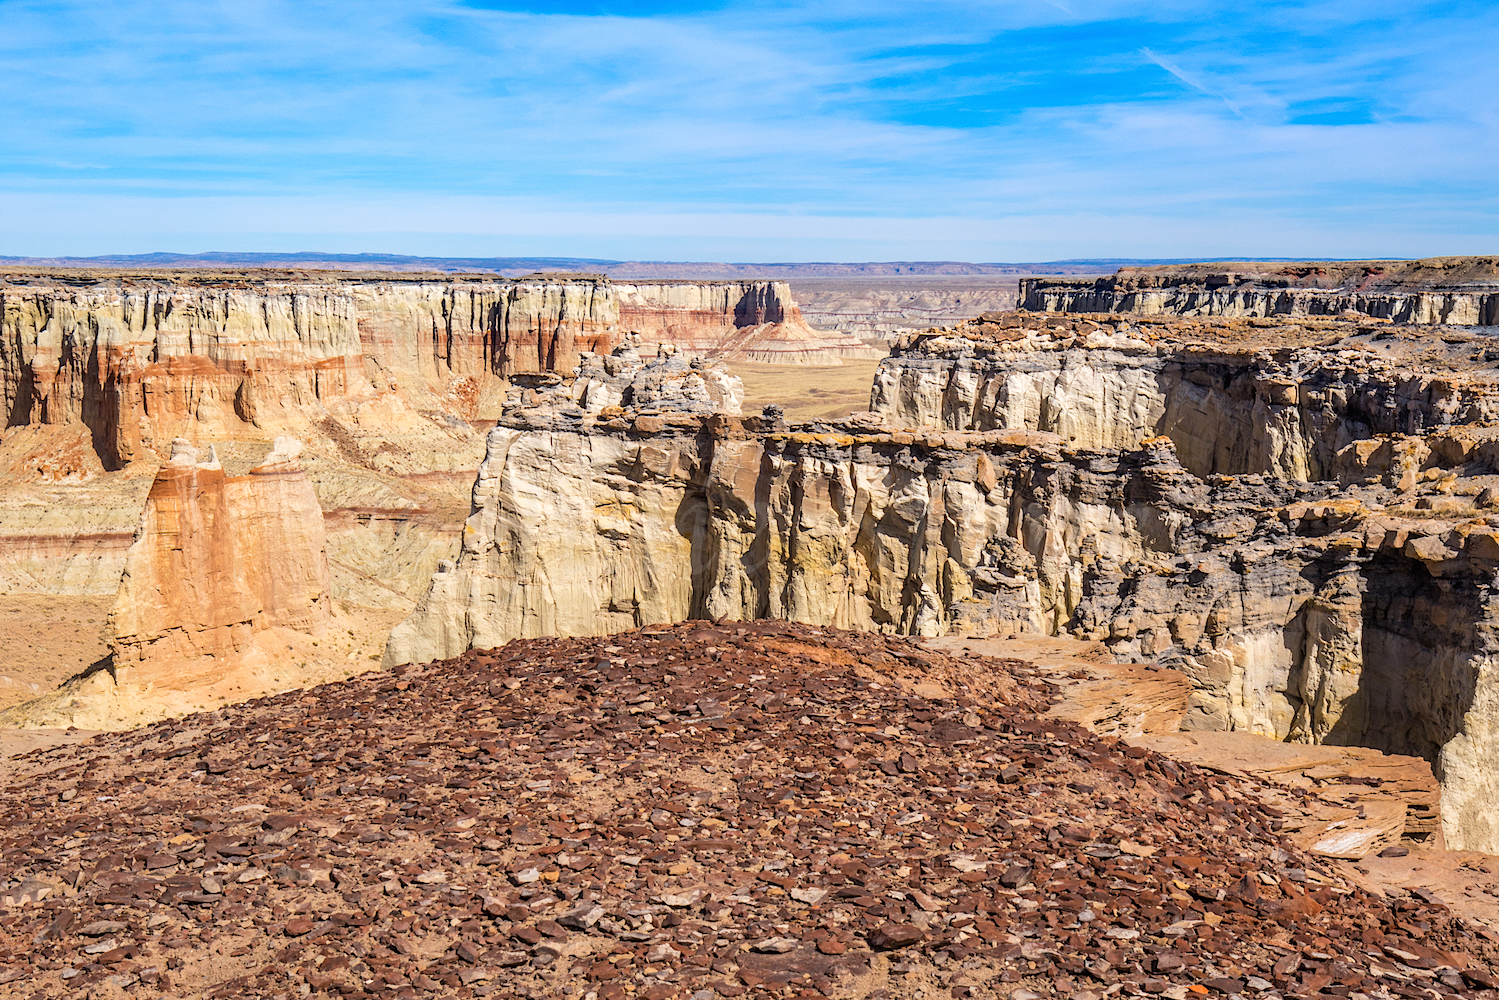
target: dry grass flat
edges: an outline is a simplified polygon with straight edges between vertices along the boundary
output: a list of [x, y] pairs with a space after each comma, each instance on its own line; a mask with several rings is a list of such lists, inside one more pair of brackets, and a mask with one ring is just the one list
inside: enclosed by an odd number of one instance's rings
[[727, 368], [742, 379], [745, 390], [743, 409], [746, 414], [757, 413], [764, 405], [775, 404], [782, 406], [789, 420], [832, 419], [868, 409], [871, 383], [879, 361], [875, 359], [849, 359], [837, 366], [795, 366], [743, 363], [728, 364]]

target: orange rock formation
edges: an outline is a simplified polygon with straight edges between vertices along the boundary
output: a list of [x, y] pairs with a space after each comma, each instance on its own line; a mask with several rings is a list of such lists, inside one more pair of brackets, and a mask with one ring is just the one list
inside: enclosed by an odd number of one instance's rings
[[245, 476], [227, 477], [212, 453], [205, 463], [185, 441], [176, 441], [173, 453], [152, 486], [135, 542], [130, 551], [113, 618], [116, 677], [119, 687], [185, 690], [210, 686], [226, 677], [226, 664], [253, 653], [260, 633], [275, 629], [315, 635], [326, 625], [330, 612], [327, 557], [322, 512], [297, 458], [302, 445], [282, 436], [264, 462]]

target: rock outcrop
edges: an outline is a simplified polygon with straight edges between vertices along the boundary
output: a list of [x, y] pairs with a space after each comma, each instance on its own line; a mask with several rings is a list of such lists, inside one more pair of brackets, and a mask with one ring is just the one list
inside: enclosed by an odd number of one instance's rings
[[1122, 268], [1114, 275], [1096, 279], [1036, 277], [1020, 279], [1020, 308], [1043, 312], [1167, 314], [1193, 316], [1273, 317], [1335, 316], [1349, 312], [1409, 324], [1499, 325], [1499, 258], [1451, 257], [1414, 261], [1274, 263], [1238, 262]]
[[747, 361], [776, 364], [838, 364], [840, 359], [879, 357], [883, 352], [851, 336], [837, 332], [815, 330], [806, 322], [785, 281], [744, 281], [715, 283], [673, 282], [616, 284], [621, 326], [649, 343], [672, 344], [690, 352], [726, 361]]
[[338, 618], [328, 591], [330, 577], [323, 514], [298, 458], [302, 445], [294, 439], [281, 436], [263, 462], [242, 476], [227, 476], [212, 449], [204, 462], [189, 442], [179, 439], [151, 486], [132, 546], [127, 551], [110, 626], [111, 656], [54, 693], [11, 711], [13, 720], [36, 724], [62, 723], [112, 729], [226, 700], [238, 700], [350, 672], [334, 655], [335, 644], [316, 648]]
[[783, 282], [666, 283], [615, 286], [601, 276], [565, 274], [527, 277], [311, 275], [305, 272], [215, 272], [177, 276], [145, 274], [12, 274], [0, 289], [0, 400], [9, 427], [82, 425], [103, 469], [117, 469], [134, 460], [157, 460], [176, 436], [198, 443], [287, 433], [337, 448], [352, 460], [395, 472], [472, 467], [464, 421], [495, 416], [504, 397], [504, 380], [523, 373], [557, 372], [567, 376], [587, 351], [608, 355], [631, 331], [702, 354], [783, 363], [836, 363], [841, 356], [878, 356], [860, 341], [808, 328]]
[[[1112, 317], [1104, 319], [1017, 314], [993, 314], [953, 329], [902, 336], [876, 374], [869, 408], [895, 427], [966, 430], [1029, 429], [1055, 433], [1071, 448], [1132, 450], [1156, 435], [1171, 438], [1181, 463], [1196, 474], [1266, 474], [1299, 481], [1365, 475], [1373, 464], [1400, 474], [1422, 458], [1407, 454], [1401, 438], [1499, 419], [1499, 388], [1488, 366], [1490, 351], [1482, 339], [1451, 331], [1440, 358], [1412, 358], [1431, 349], [1413, 341], [1408, 330], [1325, 321], [1212, 320], [1191, 324]], [[1481, 371], [1465, 373], [1477, 361]]]
[[893, 276], [854, 278], [807, 277], [790, 279], [791, 290], [808, 324], [819, 330], [834, 331], [866, 340], [891, 341], [901, 334], [954, 325], [987, 312], [1015, 310], [1017, 303], [1017, 285], [1014, 276]]
[[728, 373], [717, 360], [685, 355], [673, 345], [656, 344], [654, 356], [642, 355], [640, 339], [632, 334], [608, 357], [585, 352], [569, 379], [554, 373], [518, 377], [507, 398], [507, 412], [534, 408], [571, 411], [618, 416], [627, 409], [633, 413], [670, 413], [740, 414], [744, 391], [741, 379]]
[[188, 442], [179, 441], [152, 486], [134, 545], [129, 552], [112, 621], [115, 677], [120, 686], [193, 689], [225, 672], [226, 659], [250, 650], [257, 633], [278, 627], [316, 635], [326, 627], [329, 616], [329, 574], [322, 511], [298, 459], [302, 446], [294, 439], [281, 437], [265, 460], [245, 477], [227, 477], [212, 451], [204, 463]]
[[[1192, 685], [1184, 728], [1257, 732], [1282, 740], [1364, 746], [1428, 759], [1445, 786], [1444, 831], [1453, 846], [1499, 845], [1499, 829], [1487, 805], [1499, 794], [1499, 705], [1493, 704], [1499, 520], [1476, 494], [1499, 481], [1490, 464], [1498, 434], [1452, 421], [1490, 405], [1481, 371], [1440, 382], [1406, 359], [1401, 381], [1375, 407], [1350, 390], [1394, 373], [1396, 360], [1361, 350], [1380, 336], [1355, 324], [1279, 333], [1283, 339], [1338, 339], [1319, 356], [1305, 343], [1280, 360], [1228, 343], [1261, 330], [1232, 328], [1214, 344], [1165, 346], [1162, 333], [1013, 330], [989, 324], [937, 336], [889, 361], [873, 394], [916, 423], [956, 410], [965, 429], [883, 426], [877, 418], [787, 429], [774, 416], [517, 407], [491, 433], [459, 559], [437, 575], [421, 606], [391, 634], [387, 662], [416, 662], [525, 636], [597, 634], [684, 618], [775, 619], [910, 634], [1066, 633], [1103, 643], [1115, 655], [1173, 665]], [[1110, 384], [1158, 387], [1166, 357], [1176, 392], [1257, 380], [1279, 386], [1283, 402], [1216, 417], [1178, 446], [1148, 419], [1122, 421]], [[1317, 419], [1320, 432], [1299, 432], [1325, 457], [1232, 476], [1185, 468], [1178, 453], [1236, 420], [1250, 426], [1276, 404], [1290, 421]], [[1117, 436], [1080, 442], [972, 405], [1010, 367], [1030, 400], [1056, 394], [1059, 371], [1105, 374], [1054, 407], [1060, 416]], [[1359, 433], [1354, 404], [1431, 433], [1319, 441], [1339, 425], [1344, 439]]]
[[[1365, 884], [1376, 858], [1355, 867], [1301, 846], [1310, 812], [1364, 801], [1371, 819], [1379, 791], [1350, 779], [1390, 777], [1346, 765], [1267, 775], [1181, 761], [1046, 715], [1052, 688], [1023, 660], [945, 654], [901, 638], [772, 622], [689, 623], [594, 639], [535, 639], [404, 670], [375, 674], [30, 754], [13, 762], [0, 888], [9, 915], [0, 923], [0, 982], [35, 1000], [132, 993], [243, 998], [371, 992], [441, 996], [659, 998], [754, 995], [1027, 997], [1022, 984], [1072, 997], [1307, 996], [1490, 996], [1499, 970], [1493, 861], [1401, 846], [1423, 872], [1387, 895]], [[1473, 894], [1450, 909], [1443, 873]]]
[[435, 423], [421, 414], [434, 411], [477, 417], [494, 382], [513, 372], [572, 367], [580, 351], [608, 345], [617, 334], [617, 303], [606, 282], [595, 280], [371, 280], [246, 273], [183, 280], [142, 274], [67, 281], [13, 277], [0, 294], [0, 388], [9, 426], [83, 424], [104, 467], [112, 470], [161, 450], [177, 435], [199, 442], [288, 432], [338, 442], [351, 449], [397, 441], [404, 451], [420, 456], [419, 437], [432, 435]]

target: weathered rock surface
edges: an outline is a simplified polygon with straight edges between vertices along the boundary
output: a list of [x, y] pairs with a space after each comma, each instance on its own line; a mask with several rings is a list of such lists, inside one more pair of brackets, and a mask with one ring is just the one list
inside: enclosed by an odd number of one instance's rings
[[569, 379], [553, 372], [533, 377], [520, 376], [507, 397], [507, 411], [536, 408], [592, 414], [611, 413], [690, 413], [739, 415], [744, 393], [742, 381], [725, 370], [719, 360], [685, 355], [674, 345], [654, 344], [655, 356], [642, 356], [640, 339], [632, 334], [608, 356], [584, 352]]
[[888, 276], [853, 278], [806, 277], [790, 279], [791, 290], [808, 324], [819, 330], [833, 330], [866, 340], [892, 341], [901, 334], [954, 325], [987, 312], [1015, 309], [1017, 302], [1016, 278], [1006, 276]]
[[245, 651], [255, 633], [278, 626], [315, 634], [327, 627], [329, 574], [322, 511], [298, 459], [303, 446], [293, 438], [281, 437], [262, 463], [242, 477], [227, 477], [212, 451], [204, 463], [189, 443], [180, 440], [152, 486], [134, 545], [129, 551], [113, 617], [116, 681], [121, 685], [190, 687], [223, 670], [225, 656]]
[[1266, 799], [1281, 811], [1279, 830], [1291, 836], [1300, 847], [1320, 856], [1360, 860], [1389, 847], [1441, 848], [1440, 811], [1441, 791], [1427, 760], [1357, 747], [1289, 743], [1246, 731], [1182, 731], [1181, 723], [1189, 708], [1192, 685], [1183, 673], [1151, 663], [1120, 663], [1103, 644], [1058, 636], [1015, 635], [1007, 637], [943, 637], [924, 640], [924, 645], [951, 655], [1023, 661], [1057, 688], [1048, 716], [1076, 723], [1092, 732], [1117, 736], [1180, 761], [1287, 790], [1279, 799]]
[[[492, 431], [459, 558], [437, 575], [421, 605], [391, 636], [386, 662], [418, 662], [521, 636], [597, 634], [693, 617], [770, 618], [909, 634], [1065, 633], [1104, 644], [1118, 658], [1151, 660], [1177, 669], [1192, 689], [1181, 723], [1185, 729], [1245, 731], [1298, 742], [1363, 746], [1429, 760], [1446, 792], [1442, 829], [1452, 847], [1499, 847], [1499, 828], [1488, 805], [1498, 796], [1499, 710], [1493, 702], [1493, 577], [1499, 566], [1499, 523], [1475, 497], [1494, 477], [1489, 429], [1458, 422], [1488, 412], [1494, 383], [1480, 358], [1443, 380], [1406, 360], [1404, 381], [1380, 396], [1397, 359], [1348, 347], [1378, 336], [1355, 324], [1278, 331], [1298, 357], [1268, 361], [1231, 345], [1261, 328], [1230, 325], [1216, 343], [1189, 339], [1210, 327], [1177, 329], [1177, 388], [1212, 383], [1221, 364], [1262, 375], [1270, 364], [1285, 395], [1284, 422], [1320, 426], [1282, 475], [1194, 476], [1155, 425], [1117, 430], [1106, 391], [1078, 391], [1056, 405], [1061, 416], [1092, 412], [1103, 439], [1070, 446], [1057, 434], [1011, 426], [984, 430], [890, 429], [875, 420], [786, 429], [773, 417], [518, 407]], [[922, 339], [887, 362], [874, 392], [916, 423], [942, 412], [942, 395], [987, 398], [974, 388], [1040, 356], [1052, 374], [1090, 367], [1157, 376], [1168, 333], [1082, 332], [1072, 320], [1046, 333], [993, 321]], [[1369, 387], [1358, 414], [1386, 414], [1428, 434], [1358, 438], [1352, 385]], [[1218, 415], [1215, 428], [1252, 428], [1256, 417]], [[1304, 342], [1332, 338], [1320, 355]]]
[[311, 995], [691, 997], [767, 995], [1040, 997], [1243, 995], [1492, 996], [1498, 955], [1494, 900], [1468, 899], [1460, 920], [1419, 881], [1371, 892], [1369, 874], [1298, 848], [1283, 831], [1310, 790], [1197, 767], [1044, 715], [1051, 688], [1022, 661], [951, 657], [898, 638], [758, 621], [646, 629], [604, 639], [533, 640], [30, 753], [15, 761], [0, 836], [7, 913], [0, 915], [0, 978], [20, 995], [43, 998], [126, 992], [247, 997]]
[[1319, 262], [1289, 263], [1238, 262], [1122, 268], [1114, 275], [1096, 279], [1035, 277], [1020, 279], [1020, 308], [1042, 312], [1170, 314], [1192, 316], [1332, 316], [1352, 312], [1406, 324], [1499, 325], [1499, 257], [1448, 257], [1414, 261]]
[[387, 435], [427, 424], [412, 409], [434, 409], [437, 399], [478, 393], [502, 343], [518, 349], [553, 318], [547, 352], [572, 359], [574, 337], [603, 338], [612, 316], [561, 321], [587, 310], [566, 301], [573, 285], [492, 284], [465, 289], [455, 283], [375, 285], [251, 275], [211, 282], [124, 276], [72, 285], [49, 279], [12, 282], [0, 292], [4, 402], [11, 426], [81, 424], [88, 428], [101, 463], [110, 470], [162, 450], [178, 435], [202, 441], [288, 432], [328, 436], [316, 426], [337, 411], [342, 430], [377, 421]]
[[620, 325], [624, 330], [638, 334], [647, 343], [673, 344], [691, 352], [723, 360], [736, 360], [780, 364], [837, 364], [840, 359], [877, 357], [884, 353], [849, 335], [812, 329], [805, 320], [785, 281], [745, 281], [716, 283], [674, 282], [614, 284], [619, 300]]
[[898, 340], [873, 381], [870, 409], [895, 426], [985, 430], [1013, 428], [1049, 431], [1073, 448], [1133, 450], [1155, 435], [1170, 437], [1183, 464], [1197, 475], [1263, 473], [1291, 479], [1362, 478], [1367, 471], [1419, 471], [1424, 455], [1408, 457], [1397, 440], [1371, 440], [1381, 435], [1417, 435], [1456, 425], [1499, 420], [1499, 382], [1484, 340], [1460, 333], [1439, 357], [1422, 358], [1406, 332], [1355, 323], [1262, 321], [1144, 322], [1132, 319], [997, 314], [948, 330], [909, 335]]
[[637, 327], [650, 340], [681, 343], [698, 352], [774, 361], [835, 363], [840, 355], [872, 356], [869, 347], [851, 338], [819, 333], [804, 324], [784, 282], [678, 283], [616, 286], [600, 275], [539, 275], [530, 277], [310, 275], [306, 272], [92, 273], [70, 276], [16, 272], [0, 288], [0, 398], [10, 427], [83, 425], [102, 468], [117, 469], [136, 459], [155, 460], [178, 435], [198, 444], [287, 432], [392, 466], [387, 471], [426, 471], [464, 466], [465, 420], [498, 413], [505, 379], [515, 373], [553, 371], [568, 374], [585, 351], [607, 354]]
[[301, 442], [281, 436], [265, 459], [245, 476], [228, 476], [212, 451], [204, 462], [190, 444], [180, 439], [152, 485], [127, 557], [109, 627], [113, 633], [110, 658], [39, 699], [10, 710], [10, 718], [33, 725], [63, 722], [100, 728], [118, 728], [226, 700], [237, 700], [351, 672], [318, 644], [338, 621], [329, 592], [329, 569], [323, 514], [299, 460]]
[[674, 413], [594, 417], [540, 409], [508, 416], [489, 436], [489, 455], [480, 469], [462, 551], [453, 567], [440, 571], [418, 610], [391, 634], [389, 662], [416, 662], [519, 636], [601, 634], [627, 627], [690, 617], [777, 618], [883, 631], [938, 635], [957, 623], [970, 630], [1039, 629], [1067, 575], [1064, 536], [1113, 517], [1102, 504], [1063, 524], [1076, 497], [1049, 497], [1021, 517], [1014, 530], [1057, 535], [1044, 554], [1046, 584], [1037, 579], [1036, 560], [1010, 532], [1011, 503], [1054, 442], [1049, 436], [1012, 432], [961, 434], [913, 448], [910, 436], [867, 428], [808, 434], [777, 429], [772, 418]]

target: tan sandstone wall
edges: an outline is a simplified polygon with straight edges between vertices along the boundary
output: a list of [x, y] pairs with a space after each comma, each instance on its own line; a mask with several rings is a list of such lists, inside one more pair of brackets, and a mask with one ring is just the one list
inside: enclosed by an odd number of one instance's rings
[[1286, 263], [1241, 262], [1121, 268], [1117, 274], [1097, 279], [1021, 278], [1019, 294], [1021, 308], [1039, 312], [1241, 317], [1316, 317], [1355, 313], [1404, 324], [1471, 326], [1499, 324], [1499, 257], [1470, 257], [1401, 261], [1306, 262]]
[[[976, 340], [961, 329], [902, 337], [876, 372], [869, 409], [896, 427], [939, 427], [958, 430], [1031, 429], [1057, 434], [1070, 448], [1134, 450], [1154, 436], [1170, 437], [1184, 466], [1198, 475], [1262, 473], [1295, 480], [1334, 478], [1351, 468], [1343, 450], [1361, 441], [1365, 450], [1393, 447], [1373, 440], [1377, 435], [1421, 435], [1455, 424], [1499, 420], [1499, 392], [1488, 382], [1458, 383], [1444, 372], [1417, 373], [1364, 351], [1329, 352], [1315, 348], [1229, 352], [1163, 342], [1157, 333], [1123, 324], [1102, 326], [1070, 320], [1065, 326], [1013, 330], [1007, 340]], [[1387, 466], [1399, 458], [1391, 453], [1378, 456]]]

